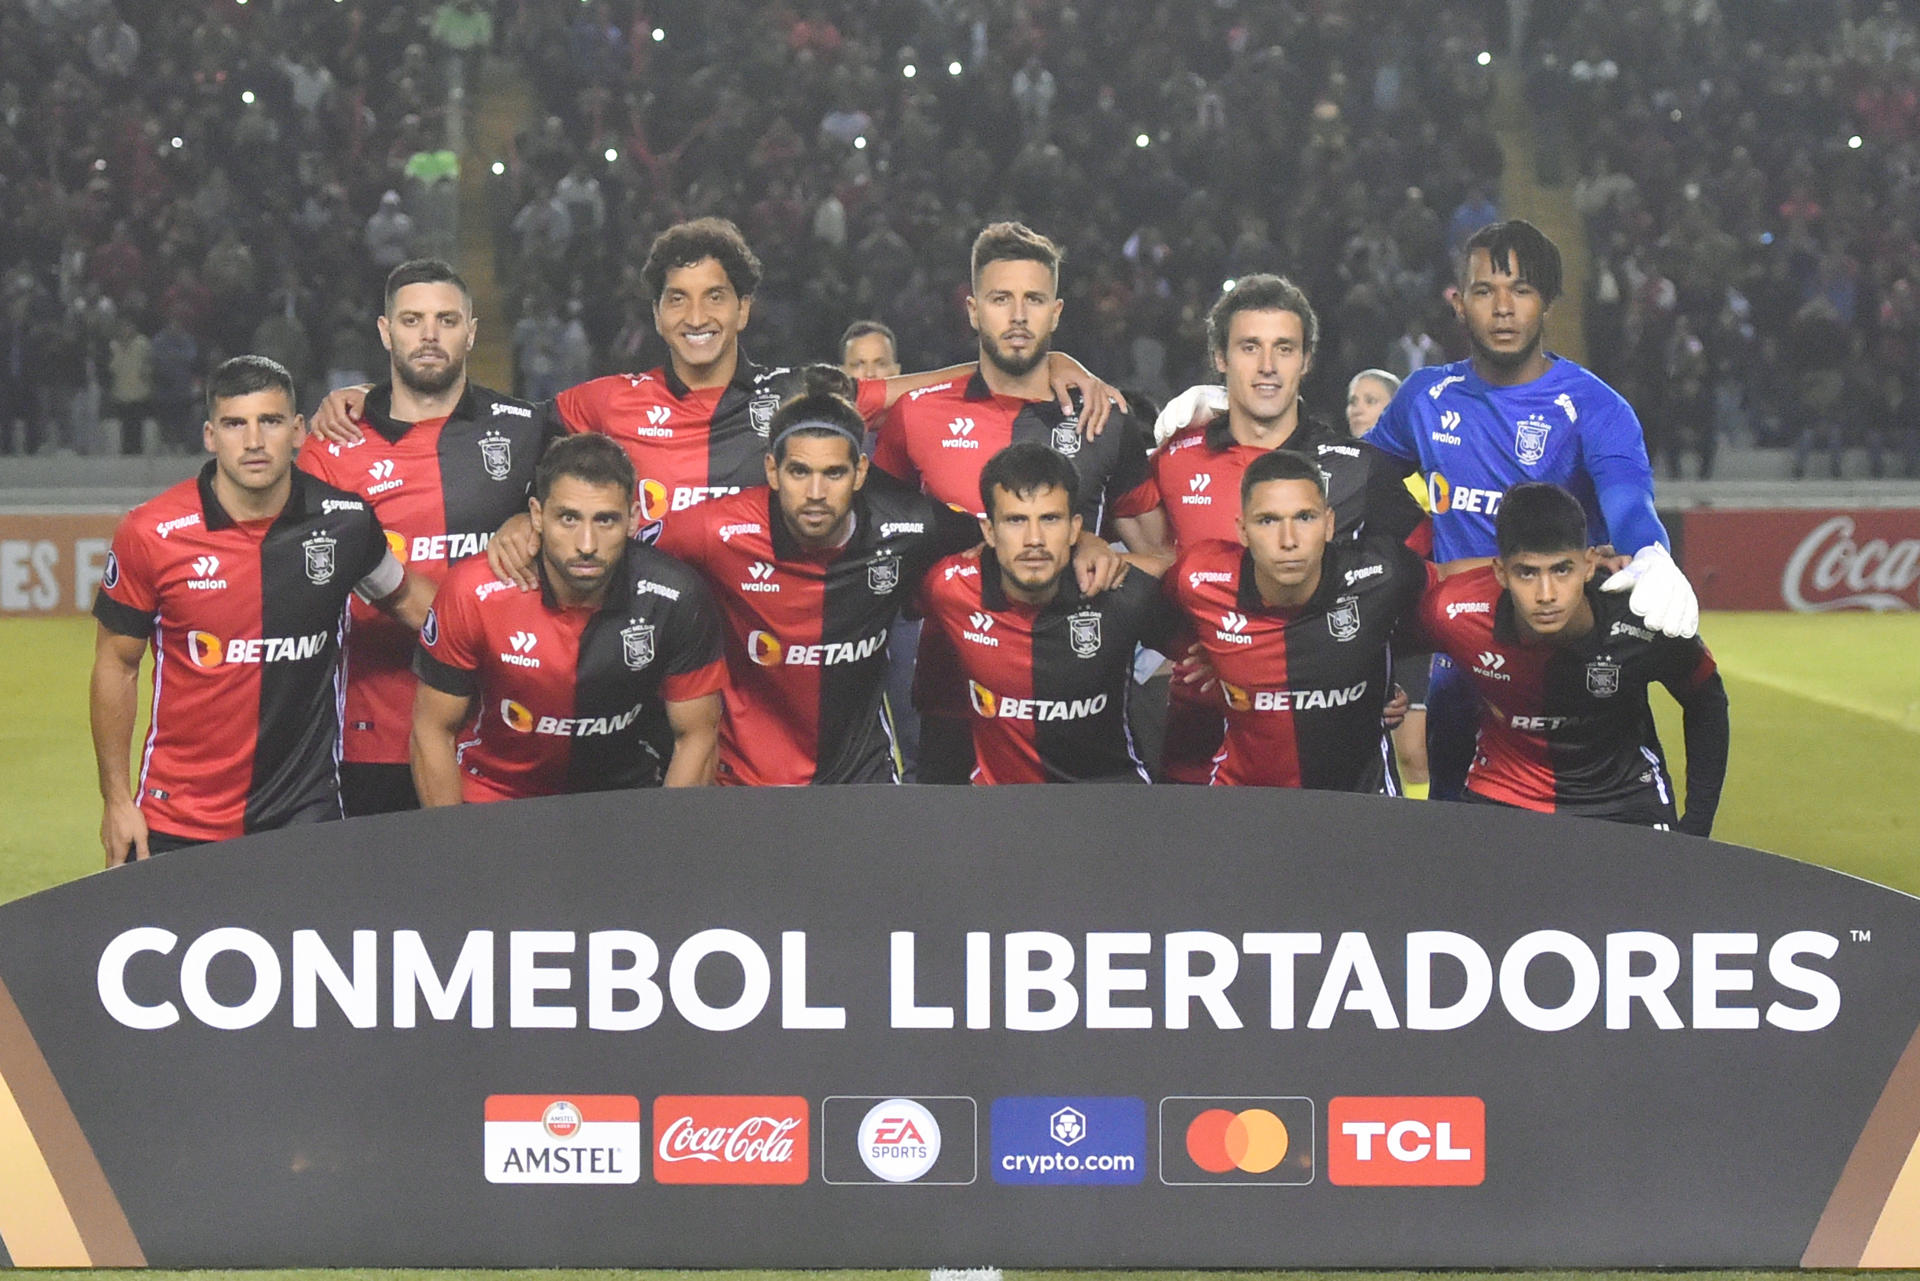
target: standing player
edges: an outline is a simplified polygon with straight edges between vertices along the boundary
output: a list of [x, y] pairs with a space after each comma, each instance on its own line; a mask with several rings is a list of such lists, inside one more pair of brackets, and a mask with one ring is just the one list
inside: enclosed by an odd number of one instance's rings
[[843, 334], [840, 345], [840, 365], [855, 380], [886, 380], [900, 375], [901, 369], [897, 354], [897, 341], [891, 328], [878, 320], [857, 320], [851, 324]]
[[[1605, 591], [1631, 590], [1629, 605], [1653, 630], [1680, 638], [1696, 631], [1699, 615], [1693, 590], [1667, 550], [1668, 537], [1653, 507], [1653, 482], [1641, 426], [1628, 403], [1587, 370], [1544, 349], [1546, 318], [1562, 287], [1561, 256], [1553, 242], [1528, 222], [1516, 220], [1483, 227], [1466, 242], [1454, 305], [1473, 346], [1469, 360], [1413, 371], [1369, 434], [1366, 443], [1426, 477], [1434, 523], [1434, 558], [1440, 562], [1495, 553], [1494, 523], [1503, 495], [1518, 482], [1560, 483], [1574, 494], [1587, 514], [1591, 542], [1634, 550], [1631, 563], [1601, 585]], [[1432, 796], [1458, 798], [1472, 754], [1471, 692], [1450, 663], [1436, 661], [1428, 702]]]
[[[205, 446], [214, 456], [199, 474], [129, 512], [116, 532], [93, 611], [99, 623], [90, 694], [92, 732], [104, 808], [102, 838], [109, 866], [192, 845], [303, 822], [341, 818], [337, 662], [343, 609], [350, 592], [375, 601], [409, 627], [425, 618], [432, 584], [407, 572], [391, 554], [380, 523], [363, 500], [293, 469], [305, 433], [288, 371], [262, 356], [240, 356], [223, 363], [208, 377]], [[150, 728], [136, 791], [128, 772], [141, 656], [150, 645], [155, 658]]]
[[[412, 719], [413, 770], [421, 799], [428, 806], [635, 787], [705, 785], [713, 779], [723, 680], [717, 611], [697, 574], [631, 537], [637, 525], [633, 468], [623, 452], [601, 437], [577, 437], [557, 442], [542, 456], [529, 509], [540, 542], [538, 594], [518, 592], [476, 557], [453, 567], [442, 586], [415, 660], [421, 684]], [[478, 702], [479, 715], [471, 741], [455, 742]]]
[[950, 557], [936, 565], [921, 588], [922, 612], [951, 645], [967, 681], [975, 756], [974, 783], [1145, 782], [1149, 779], [1128, 735], [1127, 709], [1135, 645], [1167, 648], [1178, 621], [1149, 574], [1130, 574], [1108, 592], [1083, 596], [1070, 566], [1073, 545], [1081, 533], [1081, 518], [1075, 511], [1078, 476], [1070, 460], [1036, 441], [1014, 443], [990, 458], [979, 480], [986, 548]]
[[[1728, 699], [1711, 655], [1699, 638], [1669, 638], [1642, 624], [1622, 597], [1593, 589], [1595, 558], [1588, 546], [1589, 514], [1569, 491], [1549, 484], [1524, 484], [1507, 491], [1496, 517], [1497, 556], [1491, 566], [1455, 575], [1431, 591], [1420, 607], [1420, 621], [1436, 646], [1449, 655], [1478, 691], [1480, 711], [1477, 747], [1467, 781], [1466, 799], [1710, 835], [1725, 772], [1729, 742]], [[1648, 686], [1655, 681], [1665, 685], [1682, 707], [1687, 764], [1687, 812], [1680, 818], [1648, 703]]]
[[899, 781], [884, 701], [887, 630], [929, 566], [943, 555], [978, 543], [975, 521], [925, 496], [871, 475], [861, 444], [865, 423], [851, 403], [823, 388], [789, 401], [774, 416], [763, 486], [714, 500], [665, 525], [658, 547], [697, 566], [712, 585], [724, 612], [728, 671], [727, 714], [721, 732], [719, 782], [785, 785]]
[[1427, 584], [1428, 568], [1402, 541], [1376, 533], [1359, 542], [1338, 540], [1322, 471], [1314, 460], [1289, 450], [1265, 452], [1247, 467], [1241, 479], [1237, 541], [1206, 540], [1185, 548], [1166, 579], [1166, 590], [1184, 612], [1217, 678], [1226, 718], [1225, 741], [1214, 761], [1210, 782], [1366, 792], [1397, 791], [1390, 750], [1380, 724], [1390, 682], [1388, 642]]
[[[1162, 509], [1177, 546], [1184, 550], [1207, 540], [1235, 541], [1239, 536], [1241, 481], [1248, 467], [1274, 449], [1286, 448], [1312, 458], [1325, 473], [1337, 540], [1353, 541], [1365, 532], [1405, 539], [1419, 527], [1423, 516], [1394, 473], [1339, 429], [1306, 413], [1298, 392], [1312, 362], [1318, 339], [1318, 318], [1305, 294], [1286, 278], [1264, 274], [1242, 277], [1208, 311], [1207, 330], [1214, 367], [1223, 376], [1224, 413], [1183, 426], [1164, 441], [1153, 456], [1150, 482], [1128, 502]], [[1224, 728], [1217, 704], [1190, 686], [1171, 684], [1161, 774], [1167, 782], [1204, 783], [1210, 778]]]
[[[523, 510], [545, 437], [531, 406], [468, 382], [467, 361], [477, 332], [470, 290], [444, 261], [415, 259], [396, 268], [388, 277], [378, 331], [390, 355], [390, 378], [369, 391], [361, 413], [368, 430], [357, 443], [329, 444], [310, 436], [298, 459], [302, 469], [366, 499], [380, 519], [397, 558], [436, 586], [454, 561], [482, 552], [495, 529]], [[417, 809], [408, 748], [416, 681], [411, 668], [416, 635], [358, 601], [352, 603], [345, 652], [346, 694], [342, 794], [348, 816]]]
[[[1079, 512], [1087, 535], [1096, 535], [1111, 510], [1113, 527], [1132, 552], [1164, 563], [1170, 556], [1163, 520], [1150, 506], [1110, 501], [1135, 491], [1147, 477], [1144, 427], [1129, 416], [1090, 440], [1076, 417], [1063, 413], [1049, 390], [1046, 362], [1064, 303], [1058, 292], [1061, 251], [1052, 241], [1017, 222], [992, 223], [978, 235], [972, 249], [969, 318], [979, 338], [979, 367], [975, 374], [918, 388], [895, 402], [880, 428], [873, 461], [877, 468], [950, 506], [971, 511], [980, 498], [980, 474], [986, 460], [1014, 441], [1037, 440], [1070, 460], [1078, 476]], [[973, 765], [967, 706], [953, 651], [923, 631], [915, 676], [915, 702], [923, 718], [919, 782], [962, 783], [970, 776]]]

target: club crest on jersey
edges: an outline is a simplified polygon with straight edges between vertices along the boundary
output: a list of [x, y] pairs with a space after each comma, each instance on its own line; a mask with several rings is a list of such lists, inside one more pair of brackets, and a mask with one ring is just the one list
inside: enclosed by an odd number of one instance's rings
[[109, 551], [106, 560], [101, 584], [108, 589], [117, 587], [120, 580], [120, 568], [116, 553]]
[[751, 426], [755, 433], [762, 437], [768, 436], [772, 417], [779, 407], [780, 399], [776, 392], [758, 393], [749, 400], [748, 413]]
[[1544, 458], [1548, 434], [1552, 425], [1534, 416], [1517, 424], [1515, 450], [1520, 463], [1530, 465], [1537, 464]]
[[508, 480], [511, 472], [511, 442], [504, 436], [490, 432], [480, 438], [479, 443], [484, 468], [489, 477], [496, 481]]
[[638, 671], [649, 665], [655, 656], [654, 628], [652, 624], [635, 622], [620, 631], [623, 649], [623, 659], [629, 669]]
[[1619, 691], [1621, 668], [1617, 663], [1605, 661], [1596, 661], [1588, 664], [1586, 668], [1586, 684], [1588, 692], [1595, 697], [1604, 698], [1614, 696]]
[[336, 567], [336, 540], [321, 533], [308, 539], [303, 544], [305, 573], [309, 580], [316, 585], [324, 585], [332, 580]]
[[1327, 616], [1329, 631], [1335, 641], [1344, 642], [1352, 640], [1359, 634], [1361, 621], [1357, 596], [1344, 596], [1337, 599]]
[[1068, 416], [1052, 428], [1051, 447], [1055, 453], [1070, 457], [1075, 456], [1080, 450], [1082, 441], [1078, 416]]
[[1085, 611], [1068, 616], [1069, 642], [1074, 653], [1081, 658], [1093, 658], [1100, 650], [1102, 639], [1100, 614], [1093, 611]]
[[899, 585], [901, 574], [901, 561], [896, 555], [884, 553], [875, 557], [868, 565], [868, 585], [873, 594], [885, 596], [894, 592]]

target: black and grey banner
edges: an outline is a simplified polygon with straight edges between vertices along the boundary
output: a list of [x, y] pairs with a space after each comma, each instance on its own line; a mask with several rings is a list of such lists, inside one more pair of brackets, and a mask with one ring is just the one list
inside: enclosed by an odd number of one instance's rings
[[1920, 1266], [1920, 903], [1816, 867], [1683, 836], [1484, 809], [1273, 791], [1118, 788], [658, 790], [410, 815], [277, 833], [116, 870], [0, 908], [0, 1240], [14, 1265], [221, 1267], [340, 1265], [761, 1267]]

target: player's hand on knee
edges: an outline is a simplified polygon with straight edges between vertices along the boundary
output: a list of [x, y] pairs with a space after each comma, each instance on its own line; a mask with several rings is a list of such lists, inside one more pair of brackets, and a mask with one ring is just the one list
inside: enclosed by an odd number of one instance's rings
[[524, 590], [532, 590], [539, 584], [534, 565], [538, 552], [538, 539], [531, 527], [530, 517], [525, 512], [510, 517], [488, 543], [486, 554], [489, 570], [498, 578], [512, 582]]
[[1611, 575], [1602, 585], [1602, 590], [1610, 592], [1630, 591], [1629, 608], [1645, 620], [1649, 627], [1671, 637], [1686, 638], [1697, 634], [1699, 617], [1698, 603], [1693, 587], [1665, 547], [1656, 543], [1640, 549], [1626, 566]]
[[365, 438], [360, 422], [370, 386], [362, 384], [332, 391], [323, 400], [309, 422], [309, 429], [325, 442], [335, 444], [358, 444]]
[[105, 865], [111, 867], [150, 857], [148, 826], [139, 808], [128, 799], [107, 804], [103, 817], [101, 837], [106, 856]]
[[1189, 426], [1207, 423], [1227, 411], [1227, 395], [1225, 387], [1217, 384], [1204, 384], [1191, 387], [1172, 397], [1154, 423], [1155, 445], [1161, 444], [1177, 432]]

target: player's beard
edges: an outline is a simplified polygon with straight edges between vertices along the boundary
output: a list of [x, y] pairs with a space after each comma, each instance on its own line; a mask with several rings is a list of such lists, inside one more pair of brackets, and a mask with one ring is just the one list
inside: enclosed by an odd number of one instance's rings
[[1510, 371], [1522, 368], [1540, 352], [1544, 343], [1544, 326], [1534, 332], [1531, 341], [1521, 348], [1512, 352], [1497, 351], [1489, 346], [1470, 330], [1468, 334], [1474, 357], [1478, 361], [1496, 370]]
[[1040, 365], [1051, 354], [1051, 336], [1037, 340], [1035, 348], [1026, 359], [1012, 357], [1002, 350], [994, 338], [983, 332], [978, 335], [982, 357], [1004, 374], [1016, 378], [1024, 377]]
[[465, 375], [465, 358], [454, 359], [448, 352], [448, 360], [435, 372], [417, 368], [408, 360], [397, 359], [393, 362], [394, 372], [399, 381], [412, 391], [422, 395], [436, 395], [449, 389]]

